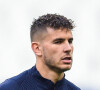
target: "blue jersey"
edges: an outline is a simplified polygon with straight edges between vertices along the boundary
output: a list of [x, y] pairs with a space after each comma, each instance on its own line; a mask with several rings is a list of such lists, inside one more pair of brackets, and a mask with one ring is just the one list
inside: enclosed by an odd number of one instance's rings
[[38, 71], [37, 72], [36, 66], [33, 66], [32, 68], [26, 71], [25, 71], [22, 73], [16, 76], [9, 79], [8, 79], [2, 83], [0, 85], [0, 90], [79, 90], [81, 89], [77, 87], [77, 86], [65, 79], [65, 77], [61, 80], [59, 81], [55, 84], [50, 80], [47, 79], [42, 77]]

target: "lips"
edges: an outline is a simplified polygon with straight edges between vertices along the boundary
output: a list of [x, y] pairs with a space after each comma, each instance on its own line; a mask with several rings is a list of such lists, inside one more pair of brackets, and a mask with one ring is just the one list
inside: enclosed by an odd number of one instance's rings
[[63, 60], [71, 60], [71, 57], [65, 57], [63, 58], [61, 59]]
[[64, 57], [63, 59], [62, 57], [62, 62], [69, 64], [72, 63], [72, 57]]

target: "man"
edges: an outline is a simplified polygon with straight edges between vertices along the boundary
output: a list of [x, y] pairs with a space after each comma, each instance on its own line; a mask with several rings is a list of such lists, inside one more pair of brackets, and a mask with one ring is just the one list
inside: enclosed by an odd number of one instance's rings
[[30, 69], [22, 73], [17, 76], [11, 78], [7, 80], [0, 85], [0, 90], [80, 90], [79, 88], [67, 80], [66, 81], [64, 71], [70, 70], [72, 65], [73, 44], [73, 40], [72, 31], [70, 31], [74, 28], [73, 24], [73, 21], [63, 16], [55, 14], [48, 14], [40, 17], [34, 21], [32, 26], [31, 27], [30, 35], [31, 37], [32, 49], [34, 52], [36, 56], [36, 65], [34, 66]]

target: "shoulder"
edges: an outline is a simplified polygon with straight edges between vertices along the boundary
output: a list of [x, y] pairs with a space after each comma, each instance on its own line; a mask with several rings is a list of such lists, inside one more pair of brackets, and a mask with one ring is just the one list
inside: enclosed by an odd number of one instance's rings
[[0, 90], [20, 90], [20, 87], [22, 83], [26, 80], [28, 80], [26, 79], [30, 76], [31, 72], [31, 69], [27, 70], [18, 75], [13, 77], [6, 80], [0, 84]]
[[[0, 85], [0, 90], [14, 90], [18, 90], [18, 86], [19, 87], [16, 81], [12, 79], [8, 79], [6, 80], [2, 83]], [[17, 89], [15, 89], [15, 88], [16, 88]]]
[[66, 85], [67, 85], [68, 90], [81, 90], [81, 89], [71, 82], [65, 79], [66, 80], [64, 80]]

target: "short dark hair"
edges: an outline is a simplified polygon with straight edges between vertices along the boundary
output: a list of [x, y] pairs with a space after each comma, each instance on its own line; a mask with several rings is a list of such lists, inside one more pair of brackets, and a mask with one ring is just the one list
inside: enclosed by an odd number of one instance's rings
[[31, 41], [32, 43], [35, 34], [37, 34], [35, 33], [40, 31], [41, 33], [42, 31], [47, 29], [47, 27], [49, 27], [55, 29], [61, 29], [59, 28], [63, 29], [66, 28], [72, 30], [74, 27], [73, 21], [71, 19], [67, 19], [67, 18], [61, 15], [55, 14], [48, 14], [41, 16], [37, 19], [34, 20], [32, 26], [31, 24], [31, 29], [30, 33]]

